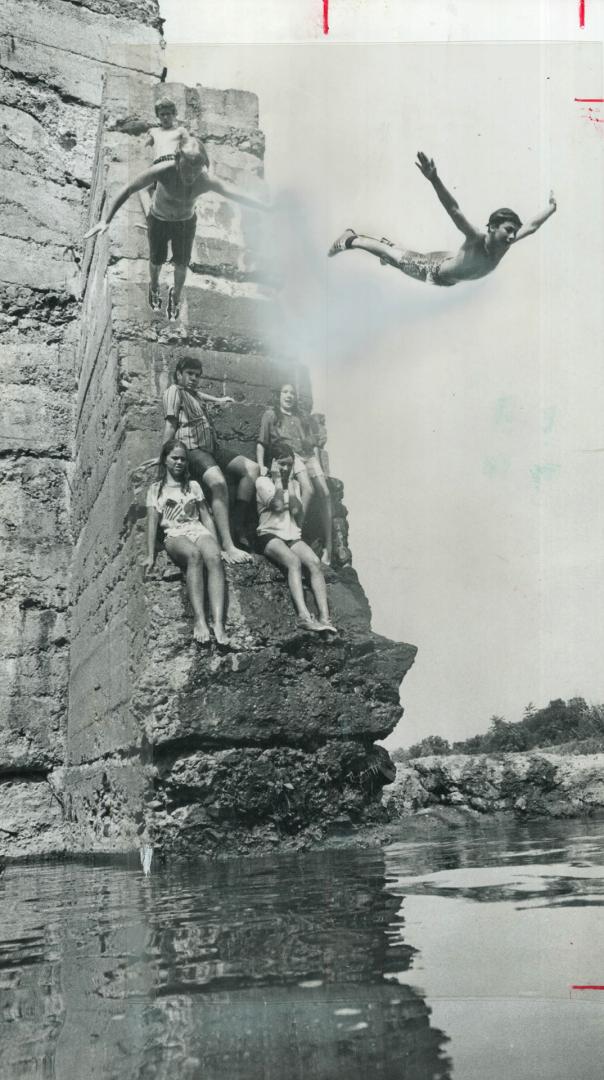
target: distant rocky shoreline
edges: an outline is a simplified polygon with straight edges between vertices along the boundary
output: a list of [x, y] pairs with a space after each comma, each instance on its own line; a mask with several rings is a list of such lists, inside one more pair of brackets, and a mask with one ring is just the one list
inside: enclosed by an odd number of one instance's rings
[[535, 750], [534, 751], [496, 754], [431, 756], [397, 764], [396, 780], [384, 791], [384, 803], [390, 819], [395, 820], [407, 815], [439, 808], [452, 808], [484, 816], [508, 812], [520, 818], [541, 817], [561, 818], [590, 816], [604, 811], [604, 753], [568, 754]]

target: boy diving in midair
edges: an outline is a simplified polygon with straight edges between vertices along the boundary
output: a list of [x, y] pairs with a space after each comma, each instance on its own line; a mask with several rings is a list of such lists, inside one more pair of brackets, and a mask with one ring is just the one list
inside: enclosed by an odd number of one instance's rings
[[535, 232], [557, 210], [554, 195], [550, 193], [548, 208], [523, 225], [518, 215], [508, 208], [501, 208], [490, 215], [486, 232], [473, 226], [462, 213], [456, 200], [442, 183], [433, 160], [420, 151], [416, 165], [432, 185], [440, 201], [456, 226], [464, 235], [465, 239], [457, 253], [449, 251], [421, 253], [402, 248], [383, 238], [379, 240], [358, 234], [352, 229], [345, 230], [329, 249], [328, 256], [332, 257], [346, 250], [360, 249], [378, 257], [383, 265], [391, 265], [413, 278], [441, 286], [451, 286], [460, 282], [479, 279], [493, 271], [512, 244]]

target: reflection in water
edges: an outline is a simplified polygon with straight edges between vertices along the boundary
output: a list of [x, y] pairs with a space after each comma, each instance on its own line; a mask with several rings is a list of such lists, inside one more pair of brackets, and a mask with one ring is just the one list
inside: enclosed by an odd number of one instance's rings
[[450, 1075], [443, 1033], [432, 1027], [424, 998], [405, 981], [416, 950], [405, 942], [400, 900], [386, 886], [381, 852], [322, 853], [190, 866], [143, 877], [139, 869], [109, 866], [10, 867], [0, 885], [2, 924], [0, 947], [0, 1075], [8, 1077], [55, 1077], [59, 1080], [158, 1080], [191, 1077], [207, 1080], [296, 1080], [312, 1076], [324, 1080], [373, 1076], [390, 1080], [446, 1080]]
[[602, 1035], [604, 1031], [604, 993], [583, 994], [572, 989], [578, 984], [603, 984], [604, 960], [601, 909], [604, 898], [604, 825], [597, 822], [542, 822], [508, 828], [467, 830], [423, 847], [421, 857], [410, 858], [405, 844], [387, 850], [388, 891], [400, 896], [405, 908], [405, 936], [417, 947], [413, 975], [416, 986], [432, 1008], [432, 1024], [447, 1032], [454, 1076], [469, 1080], [599, 1080], [602, 1075]]
[[0, 1075], [2, 1079], [107, 1080], [340, 1080], [482, 1080], [600, 1080], [603, 1002], [572, 999], [568, 984], [602, 982], [604, 943], [598, 921], [603, 900], [604, 824], [595, 822], [541, 822], [456, 830], [436, 826], [427, 837], [407, 822], [405, 842], [377, 851], [284, 855], [168, 869], [155, 866], [147, 879], [138, 865], [75, 865], [11, 866], [0, 880]]

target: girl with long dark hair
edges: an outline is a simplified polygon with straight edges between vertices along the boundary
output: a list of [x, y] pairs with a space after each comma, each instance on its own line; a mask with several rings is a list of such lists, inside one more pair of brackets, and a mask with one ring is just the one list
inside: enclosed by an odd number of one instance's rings
[[183, 570], [189, 597], [194, 613], [193, 637], [199, 644], [208, 645], [212, 639], [205, 612], [204, 567], [207, 574], [207, 590], [212, 629], [218, 646], [228, 647], [230, 643], [224, 627], [225, 582], [221, 556], [215, 528], [200, 485], [190, 478], [186, 445], [178, 440], [169, 440], [162, 448], [159, 460], [157, 481], [147, 491], [147, 538], [148, 554], [143, 564], [145, 576], [152, 569], [155, 561], [157, 533], [160, 526], [164, 533], [164, 547], [171, 560]]

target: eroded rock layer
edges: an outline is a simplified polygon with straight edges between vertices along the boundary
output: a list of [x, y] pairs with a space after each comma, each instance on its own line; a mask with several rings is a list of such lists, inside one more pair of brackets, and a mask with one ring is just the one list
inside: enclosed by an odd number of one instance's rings
[[127, 4], [111, 0], [4, 0], [0, 50], [0, 379], [3, 405], [0, 415], [0, 538], [3, 546], [0, 582], [0, 648], [3, 660], [0, 693], [0, 847], [14, 855], [61, 850], [65, 843], [60, 789], [65, 758], [69, 656], [69, 586], [72, 544], [70, 509], [79, 304], [81, 240], [88, 204], [103, 81], [106, 74], [134, 67], [156, 81], [162, 69], [158, 11], [156, 0], [135, 0]]

